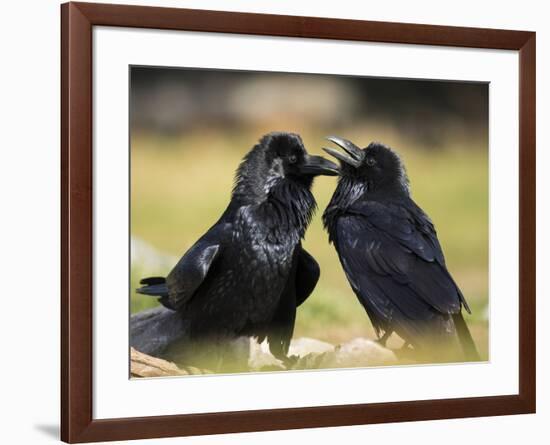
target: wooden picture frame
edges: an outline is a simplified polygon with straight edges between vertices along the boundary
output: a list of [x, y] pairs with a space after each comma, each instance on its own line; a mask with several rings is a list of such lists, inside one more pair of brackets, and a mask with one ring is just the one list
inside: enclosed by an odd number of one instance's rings
[[[61, 296], [62, 300], [61, 327], [61, 439], [69, 443], [302, 428], [530, 413], [534, 413], [536, 404], [535, 281], [535, 33], [531, 32], [303, 17], [85, 3], [68, 3], [61, 6], [61, 241]], [[515, 50], [519, 52], [519, 174], [520, 179], [519, 264], [519, 394], [499, 396], [247, 411], [97, 420], [93, 420], [92, 353], [93, 176], [92, 170], [92, 30], [94, 26], [130, 27], [326, 39]]]

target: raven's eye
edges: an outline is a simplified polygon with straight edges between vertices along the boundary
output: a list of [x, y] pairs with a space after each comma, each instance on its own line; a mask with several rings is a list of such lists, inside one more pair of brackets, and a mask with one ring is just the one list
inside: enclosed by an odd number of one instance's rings
[[288, 158], [288, 162], [291, 164], [293, 164], [297, 162], [297, 157], [294, 155], [290, 155]]
[[367, 158], [366, 162], [368, 166], [374, 166], [376, 164], [376, 160], [374, 158], [370, 157], [368, 158]]

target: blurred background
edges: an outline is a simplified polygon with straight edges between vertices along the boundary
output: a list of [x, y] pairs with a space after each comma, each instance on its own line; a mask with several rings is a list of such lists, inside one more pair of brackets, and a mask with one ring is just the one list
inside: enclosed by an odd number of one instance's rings
[[[166, 275], [185, 251], [218, 219], [229, 201], [235, 171], [241, 159], [263, 134], [273, 131], [299, 132], [309, 153], [321, 154], [326, 135], [340, 135], [363, 147], [372, 141], [381, 141], [399, 152], [408, 170], [413, 198], [432, 218], [445, 253], [448, 267], [469, 302], [473, 314], [466, 318], [483, 359], [488, 356], [488, 85], [480, 83], [428, 81], [300, 74], [132, 67], [130, 99], [131, 202], [131, 312], [135, 312], [157, 305], [156, 300], [134, 293], [140, 278], [153, 275]], [[335, 188], [336, 177], [316, 178], [313, 190], [319, 209], [306, 235], [304, 246], [317, 260], [321, 267], [321, 277], [315, 291], [298, 310], [295, 337], [310, 337], [336, 344], [358, 337], [376, 338], [367, 316], [348, 284], [334, 249], [322, 227], [321, 216]], [[402, 343], [393, 335], [387, 346], [399, 347]]]

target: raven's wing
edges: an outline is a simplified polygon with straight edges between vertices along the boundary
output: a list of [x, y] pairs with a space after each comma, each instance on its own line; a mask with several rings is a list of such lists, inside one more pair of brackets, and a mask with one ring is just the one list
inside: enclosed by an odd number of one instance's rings
[[320, 273], [320, 269], [318, 264], [316, 261], [306, 250], [299, 246], [299, 250], [297, 260], [296, 281], [296, 307], [300, 306], [309, 296], [314, 289], [319, 279]]
[[446, 268], [443, 254], [431, 221], [411, 199], [397, 204], [384, 204], [372, 201], [361, 202], [352, 206], [347, 213], [338, 218], [335, 243], [345, 272], [352, 287], [367, 311], [376, 330], [394, 330], [408, 341], [438, 334], [455, 334], [451, 314], [459, 313], [465, 300]]
[[193, 245], [178, 262], [166, 278], [166, 283], [168, 290], [170, 303], [176, 308], [180, 308], [188, 302], [206, 277], [210, 269], [215, 262], [221, 255], [221, 247], [224, 234], [227, 229], [224, 224], [220, 226], [215, 226]]
[[293, 263], [288, 280], [282, 293], [278, 307], [270, 323], [267, 335], [270, 349], [273, 355], [284, 362], [286, 361], [289, 348], [294, 329], [296, 312], [296, 308], [306, 300], [315, 287], [319, 278], [320, 272], [319, 266], [315, 260], [308, 252], [304, 250], [300, 244], [296, 249], [294, 254]]

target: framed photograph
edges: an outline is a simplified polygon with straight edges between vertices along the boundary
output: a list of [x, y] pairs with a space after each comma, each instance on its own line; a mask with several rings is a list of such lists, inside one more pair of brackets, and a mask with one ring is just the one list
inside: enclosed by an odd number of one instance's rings
[[535, 410], [535, 32], [517, 31], [73, 2], [62, 5], [62, 147], [62, 339], [62, 440], [71, 443], [528, 413]]

